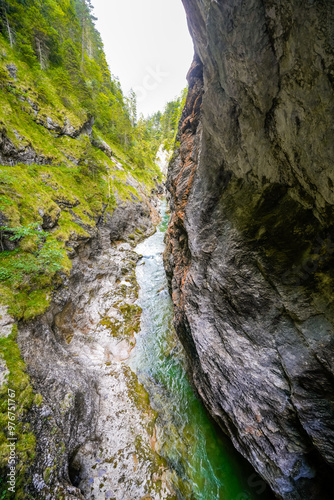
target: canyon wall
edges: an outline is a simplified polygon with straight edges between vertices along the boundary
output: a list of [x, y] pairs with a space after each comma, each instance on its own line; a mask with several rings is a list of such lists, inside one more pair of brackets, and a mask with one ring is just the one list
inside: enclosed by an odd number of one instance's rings
[[334, 459], [334, 347], [333, 322], [334, 182], [333, 159], [334, 3], [329, 1], [265, 0], [183, 0], [195, 49], [195, 58], [189, 73], [189, 93], [181, 121], [176, 151], [170, 164], [167, 183], [172, 215], [167, 237], [165, 262], [175, 309], [175, 327], [189, 357], [192, 380], [207, 408], [238, 449], [253, 465], [280, 499], [325, 499], [331, 496]]

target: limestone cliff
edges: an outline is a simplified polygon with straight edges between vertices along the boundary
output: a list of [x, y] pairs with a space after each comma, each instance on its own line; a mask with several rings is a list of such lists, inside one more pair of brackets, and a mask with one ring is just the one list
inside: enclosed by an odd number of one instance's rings
[[168, 183], [172, 216], [168, 233], [165, 260], [175, 308], [175, 326], [189, 356], [193, 382], [208, 409], [239, 451], [251, 462], [280, 499], [326, 499], [333, 490], [334, 440], [333, 229], [333, 151], [334, 3], [329, 1], [227, 0], [183, 0], [195, 49], [195, 59], [189, 74], [189, 93], [180, 126], [178, 141], [180, 145], [169, 166]]
[[[140, 311], [136, 305], [137, 293], [134, 270], [138, 256], [130, 249], [135, 243], [152, 233], [157, 220], [156, 195], [161, 189], [161, 173], [154, 160], [158, 146], [149, 133], [146, 122], [139, 128], [134, 124], [118, 80], [112, 77], [106, 62], [100, 35], [95, 28], [89, 0], [44, 1], [38, 7], [35, 0], [5, 0], [0, 2], [0, 419], [0, 497], [46, 499], [128, 496], [135, 499], [149, 494], [152, 498], [163, 497], [169, 497], [159, 467], [162, 463], [150, 445], [155, 419], [147, 406], [147, 395], [124, 362], [134, 345], [134, 332], [139, 329]], [[15, 442], [15, 459], [11, 456], [7, 438]], [[16, 472], [9, 491], [8, 473]]]

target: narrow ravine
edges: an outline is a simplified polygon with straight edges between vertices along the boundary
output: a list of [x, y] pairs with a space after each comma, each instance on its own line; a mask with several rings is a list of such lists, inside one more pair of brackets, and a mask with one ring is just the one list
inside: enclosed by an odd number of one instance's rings
[[180, 498], [202, 500], [222, 499], [227, 500], [249, 500], [270, 498], [269, 490], [254, 472], [234, 450], [229, 442], [219, 434], [216, 428], [209, 419], [202, 405], [196, 397], [188, 381], [185, 369], [185, 358], [182, 346], [176, 337], [172, 326], [173, 312], [163, 265], [164, 236], [169, 218], [166, 212], [166, 201], [161, 201], [162, 220], [155, 234], [138, 245], [135, 250], [142, 256], [137, 265], [136, 276], [140, 288], [138, 304], [142, 309], [140, 332], [136, 336], [136, 346], [131, 355], [129, 363], [148, 392], [152, 408], [159, 414], [156, 423], [156, 451], [164, 457], [173, 471], [172, 479], [174, 487]]

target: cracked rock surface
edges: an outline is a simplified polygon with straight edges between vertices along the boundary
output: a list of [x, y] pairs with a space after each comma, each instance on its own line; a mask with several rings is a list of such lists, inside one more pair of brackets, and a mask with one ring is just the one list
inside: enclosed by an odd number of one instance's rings
[[189, 93], [181, 121], [178, 139], [180, 146], [170, 164], [167, 185], [170, 195], [172, 217], [168, 232], [165, 262], [174, 304], [176, 330], [188, 354], [193, 382], [210, 413], [232, 440], [235, 446], [253, 465], [280, 499], [329, 499], [333, 489], [334, 443], [334, 403], [333, 214], [334, 38], [334, 4], [326, 1], [226, 0], [183, 0], [195, 48], [195, 58], [189, 74]]

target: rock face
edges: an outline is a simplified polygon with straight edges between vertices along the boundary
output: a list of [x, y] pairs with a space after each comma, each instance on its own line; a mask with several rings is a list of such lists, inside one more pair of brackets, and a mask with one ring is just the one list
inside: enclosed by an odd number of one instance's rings
[[[32, 321], [19, 324], [18, 343], [35, 391], [44, 397], [40, 406], [34, 405], [26, 417], [36, 437], [36, 450], [35, 459], [29, 471], [30, 482], [26, 487], [26, 492], [36, 499], [57, 498], [77, 499], [90, 498], [123, 498], [124, 494], [136, 500], [149, 494], [152, 499], [167, 499], [173, 496], [167, 484], [164, 463], [151, 446], [155, 416], [146, 401], [148, 396], [125, 362], [135, 344], [134, 333], [140, 329], [140, 308], [135, 305], [138, 296], [135, 275], [135, 267], [139, 257], [130, 247], [154, 231], [152, 219], [157, 199], [123, 203], [123, 209], [117, 208], [112, 214], [100, 218], [90, 238], [70, 243], [74, 249], [71, 256], [73, 265], [71, 274], [54, 293], [51, 305], [45, 314]], [[11, 319], [2, 311], [2, 331]], [[0, 380], [7, 373], [0, 357]], [[124, 223], [123, 212], [128, 215]], [[118, 231], [115, 238], [115, 227]]]
[[21, 162], [28, 164], [36, 163], [37, 164], [44, 165], [50, 163], [50, 159], [42, 155], [38, 155], [31, 145], [32, 144], [22, 144], [18, 147], [16, 147], [7, 135], [7, 132], [5, 128], [0, 128], [0, 161], [1, 165], [9, 165], [11, 166]]
[[195, 59], [189, 74], [189, 94], [181, 121], [178, 139], [180, 146], [169, 166], [168, 183], [172, 216], [167, 238], [165, 261], [175, 308], [175, 327], [189, 357], [193, 382], [208, 409], [239, 451], [251, 462], [280, 499], [325, 499], [331, 496], [334, 459], [334, 379], [333, 286], [334, 192], [333, 153], [334, 3], [325, 1], [269, 0], [235, 1], [183, 0], [195, 48]]
[[[52, 164], [52, 158], [36, 152], [31, 143], [19, 135], [18, 132], [14, 131], [17, 140], [21, 142], [16, 146], [8, 136], [8, 132], [1, 122], [0, 125], [0, 164], [12, 166], [18, 163], [44, 165]], [[94, 118], [90, 118], [76, 130], [66, 119], [63, 125], [54, 122], [50, 117], [44, 115], [35, 119], [35, 121], [49, 131], [54, 133], [56, 137], [67, 136], [71, 138], [77, 138], [81, 135], [88, 135], [93, 142], [92, 133], [92, 129], [94, 122]], [[27, 102], [33, 109], [37, 117], [39, 109], [37, 105], [28, 98]], [[111, 151], [110, 147], [104, 142], [104, 149], [100, 145], [99, 148], [107, 154], [109, 152], [107, 148]]]

